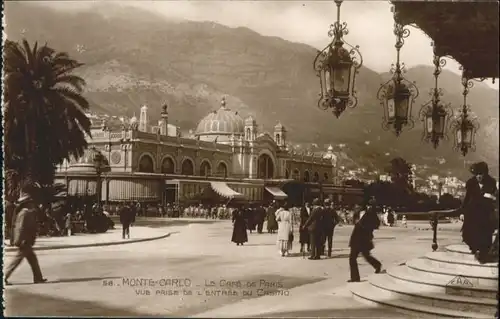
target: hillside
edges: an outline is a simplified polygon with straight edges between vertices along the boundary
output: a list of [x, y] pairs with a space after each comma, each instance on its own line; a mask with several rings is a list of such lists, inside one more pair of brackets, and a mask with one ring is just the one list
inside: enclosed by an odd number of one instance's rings
[[[442, 168], [463, 171], [463, 159], [451, 150], [451, 143], [441, 146], [437, 151], [421, 142], [421, 123], [417, 120], [414, 129], [404, 133], [399, 139], [381, 129], [382, 109], [376, 97], [377, 90], [386, 77], [366, 68], [361, 70], [357, 83], [359, 102], [357, 109], [348, 110], [338, 119], [316, 107], [319, 84], [312, 68], [316, 49], [303, 44], [289, 42], [279, 38], [262, 36], [246, 28], [230, 28], [211, 22], [170, 21], [153, 13], [111, 4], [97, 4], [93, 8], [73, 12], [59, 11], [31, 3], [8, 2], [5, 6], [7, 24], [6, 31], [9, 39], [20, 40], [23, 36], [30, 41], [46, 42], [55, 49], [65, 51], [86, 64], [80, 71], [88, 83], [86, 95], [95, 111], [131, 115], [138, 110], [141, 104], [146, 104], [154, 111], [153, 118], [159, 114], [161, 105], [167, 101], [172, 122], [186, 129], [194, 128], [199, 120], [210, 111], [217, 108], [221, 95], [227, 95], [228, 106], [244, 115], [252, 115], [269, 131], [279, 119], [287, 128], [290, 140], [299, 143], [348, 144], [348, 155], [361, 165], [381, 166], [387, 162], [386, 153], [396, 156], [402, 156], [413, 163], [437, 166], [437, 157], [444, 157], [446, 161]], [[472, 90], [469, 101], [483, 124], [478, 141], [478, 151], [469, 156], [468, 160], [485, 159], [498, 173], [498, 92], [480, 84]], [[406, 76], [416, 81], [422, 93], [413, 112], [416, 118], [421, 104], [428, 98], [427, 93], [432, 86], [432, 67], [423, 66], [410, 69]], [[446, 93], [446, 99], [458, 106], [461, 100], [460, 76], [444, 71], [441, 83]]]

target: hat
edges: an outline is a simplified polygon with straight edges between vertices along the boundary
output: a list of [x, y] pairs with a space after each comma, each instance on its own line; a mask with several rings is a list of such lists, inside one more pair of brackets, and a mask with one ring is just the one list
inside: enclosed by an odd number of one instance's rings
[[314, 198], [312, 202], [312, 205], [319, 205], [321, 202], [319, 198]]
[[376, 201], [372, 198], [368, 201], [368, 205], [375, 205], [376, 203]]
[[21, 191], [18, 199], [16, 203], [19, 204], [25, 203], [33, 200], [32, 196], [30, 194]]

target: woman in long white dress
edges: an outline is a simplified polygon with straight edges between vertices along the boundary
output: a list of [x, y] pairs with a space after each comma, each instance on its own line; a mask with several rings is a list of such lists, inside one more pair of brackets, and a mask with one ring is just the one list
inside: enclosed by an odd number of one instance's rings
[[278, 243], [279, 251], [282, 257], [287, 256], [292, 248], [292, 241], [294, 226], [294, 218], [293, 214], [289, 209], [289, 205], [285, 205], [276, 212], [276, 219], [278, 223], [277, 241]]

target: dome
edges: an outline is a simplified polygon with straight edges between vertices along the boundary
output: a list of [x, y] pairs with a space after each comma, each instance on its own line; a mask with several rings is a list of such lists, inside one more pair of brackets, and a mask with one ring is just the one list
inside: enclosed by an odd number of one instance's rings
[[[94, 173], [96, 172], [96, 157], [99, 155], [103, 155], [99, 151], [93, 148], [88, 148], [90, 149], [85, 150], [83, 155], [76, 160], [73, 158], [71, 159], [70, 164], [69, 171], [80, 171], [80, 172], [84, 171]], [[103, 156], [103, 165], [106, 161]]]
[[199, 136], [202, 135], [242, 135], [244, 132], [244, 121], [242, 117], [238, 113], [231, 110], [225, 106], [225, 99], [224, 97], [221, 103], [221, 107], [216, 111], [212, 112], [203, 118], [199, 123], [196, 130], [195, 135]]
[[147, 111], [148, 109], [149, 108], [145, 105], [144, 104], [141, 108], [141, 111]]

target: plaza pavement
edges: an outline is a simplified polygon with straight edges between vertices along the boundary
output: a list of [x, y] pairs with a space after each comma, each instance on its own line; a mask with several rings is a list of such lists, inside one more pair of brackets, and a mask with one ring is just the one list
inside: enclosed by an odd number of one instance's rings
[[[5, 288], [5, 316], [166, 316], [185, 317], [189, 316], [216, 317], [224, 316], [235, 317], [302, 317], [306, 316], [321, 317], [369, 316], [374, 317], [402, 317], [400, 313], [359, 303], [352, 298], [346, 286], [346, 281], [349, 277], [348, 254], [348, 241], [352, 226], [346, 226], [336, 229], [334, 258], [311, 261], [298, 253], [299, 247], [295, 246], [291, 257], [283, 258], [278, 255], [275, 234], [249, 234], [249, 242], [242, 247], [230, 243], [232, 224], [228, 221], [218, 221], [211, 223], [199, 223], [166, 227], [173, 235], [165, 239], [124, 245], [41, 251], [37, 254], [45, 276], [50, 280], [48, 284], [31, 285], [31, 271], [25, 262], [10, 279], [13, 285]], [[385, 227], [375, 232], [375, 255], [388, 267], [425, 254], [430, 251], [432, 232]], [[445, 232], [438, 237], [441, 249], [447, 244], [459, 242], [459, 232]], [[359, 258], [361, 276], [373, 275], [373, 269]], [[264, 293], [276, 295], [260, 296]]]

